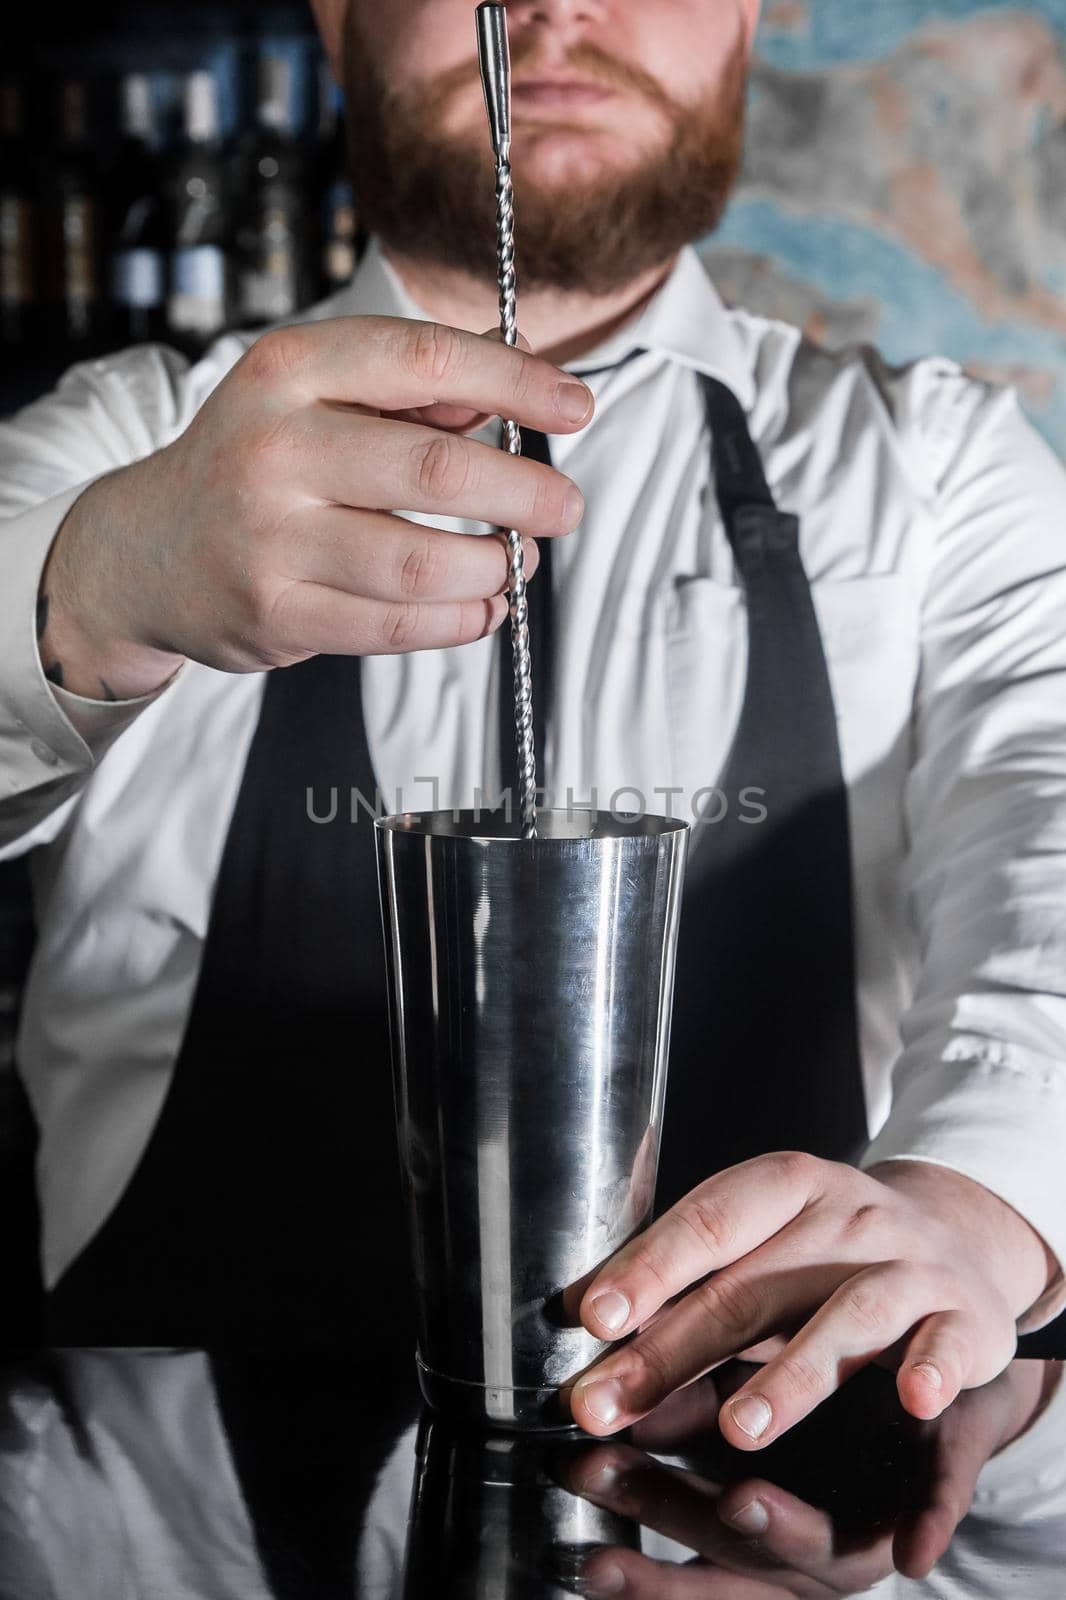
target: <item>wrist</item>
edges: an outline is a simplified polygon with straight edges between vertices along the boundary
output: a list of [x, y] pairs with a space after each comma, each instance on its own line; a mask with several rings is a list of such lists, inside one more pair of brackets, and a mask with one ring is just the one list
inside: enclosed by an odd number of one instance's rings
[[128, 557], [123, 556], [113, 497], [113, 481], [125, 471], [90, 484], [70, 509], [53, 542], [42, 575], [37, 608], [38, 651], [45, 676], [57, 686], [91, 701], [139, 699], [160, 689], [182, 665], [184, 657], [139, 639], [123, 615], [123, 580], [136, 582]]
[[1040, 1297], [1059, 1272], [1057, 1260], [1041, 1235], [1013, 1206], [979, 1182], [949, 1167], [915, 1158], [880, 1161], [866, 1170], [867, 1174], [914, 1201], [926, 1215], [947, 1226], [959, 1243], [970, 1241], [1016, 1318], [1022, 1316]]

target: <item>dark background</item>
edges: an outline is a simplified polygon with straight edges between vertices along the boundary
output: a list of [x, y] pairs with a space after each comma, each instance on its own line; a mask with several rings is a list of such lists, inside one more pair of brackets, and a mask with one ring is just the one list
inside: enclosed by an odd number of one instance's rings
[[[86, 83], [94, 162], [101, 195], [106, 197], [116, 158], [118, 88], [123, 72], [145, 72], [152, 81], [161, 176], [179, 137], [181, 80], [192, 71], [207, 68], [219, 83], [226, 161], [235, 168], [240, 143], [252, 126], [255, 64], [262, 52], [278, 52], [291, 64], [299, 136], [313, 141], [321, 50], [309, 8], [302, 0], [283, 0], [257, 5], [204, 0], [184, 0], [171, 7], [152, 0], [136, 6], [127, 0], [100, 0], [77, 8], [45, 2], [36, 12], [28, 6], [2, 24], [3, 50], [0, 80], [16, 80], [24, 89], [30, 140], [38, 167], [35, 178], [43, 200], [58, 162], [58, 95], [61, 84], [72, 77]], [[16, 349], [0, 343], [0, 417], [50, 388], [73, 361], [121, 346], [122, 339], [106, 332], [88, 350], [62, 341], [50, 325], [45, 305], [41, 334]], [[102, 227], [102, 265], [106, 272], [107, 226]]]

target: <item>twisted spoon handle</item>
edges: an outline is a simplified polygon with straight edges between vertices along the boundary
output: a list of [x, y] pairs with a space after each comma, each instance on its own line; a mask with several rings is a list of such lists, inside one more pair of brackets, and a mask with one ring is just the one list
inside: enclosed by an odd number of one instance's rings
[[[510, 162], [510, 64], [505, 6], [499, 4], [481, 4], [476, 13], [480, 65], [491, 134], [496, 161], [497, 238], [500, 326], [504, 343], [513, 348], [517, 343], [517, 281], [515, 267], [513, 183]], [[509, 603], [514, 663], [515, 725], [519, 778], [521, 791], [523, 836], [528, 839], [537, 837], [536, 800], [537, 788], [532, 696], [533, 692], [523, 545], [520, 534], [512, 528], [506, 535], [509, 564]], [[503, 447], [513, 456], [520, 456], [522, 448], [520, 430], [514, 421], [504, 421]]]

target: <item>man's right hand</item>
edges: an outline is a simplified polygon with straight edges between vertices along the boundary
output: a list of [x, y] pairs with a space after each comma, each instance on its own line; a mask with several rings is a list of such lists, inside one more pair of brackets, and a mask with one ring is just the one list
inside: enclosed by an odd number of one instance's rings
[[248, 672], [289, 665], [318, 653], [359, 655], [419, 650], [468, 643], [496, 629], [507, 615], [505, 542], [427, 527], [395, 514], [401, 511], [516, 528], [526, 537], [528, 572], [538, 560], [532, 539], [560, 535], [578, 526], [584, 505], [575, 484], [550, 468], [464, 437], [480, 417], [504, 415], [551, 434], [573, 433], [590, 420], [594, 398], [584, 385], [544, 361], [493, 341], [430, 323], [360, 316], [294, 326], [262, 336], [213, 392], [183, 435], [160, 451], [93, 483], [72, 507], [53, 545], [42, 586], [40, 658], [50, 679], [88, 698], [133, 698], [158, 688], [187, 657], [225, 671]]

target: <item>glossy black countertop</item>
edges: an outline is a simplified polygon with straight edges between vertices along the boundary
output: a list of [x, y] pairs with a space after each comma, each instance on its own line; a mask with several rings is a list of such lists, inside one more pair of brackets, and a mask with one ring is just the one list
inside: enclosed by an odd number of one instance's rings
[[[870, 1367], [779, 1443], [746, 1455], [725, 1445], [713, 1425], [718, 1404], [750, 1369], [733, 1362], [686, 1391], [636, 1432], [605, 1443], [567, 1434], [522, 1437], [462, 1432], [423, 1411], [414, 1385], [363, 1368], [357, 1351], [245, 1353], [66, 1350], [7, 1356], [0, 1371], [0, 1600], [419, 1600], [525, 1600], [599, 1592], [668, 1600], [771, 1600], [859, 1593], [1029, 1600], [1061, 1595], [1066, 1551], [1066, 1394], [1054, 1364], [1019, 1360], [995, 1383], [965, 1395], [937, 1424], [916, 1424], [897, 1404], [892, 1373]], [[757, 1500], [767, 1525], [753, 1538], [729, 1523]]]

